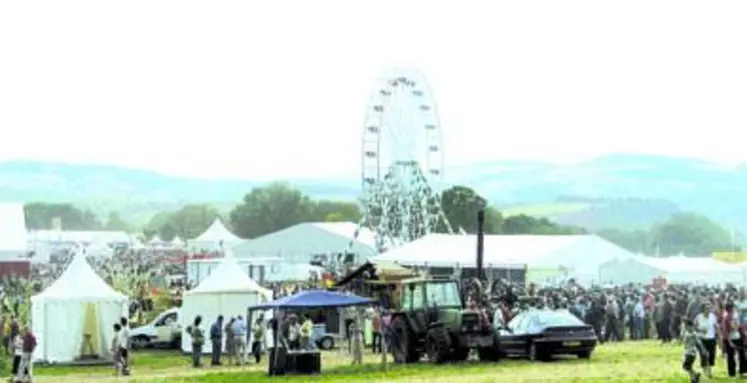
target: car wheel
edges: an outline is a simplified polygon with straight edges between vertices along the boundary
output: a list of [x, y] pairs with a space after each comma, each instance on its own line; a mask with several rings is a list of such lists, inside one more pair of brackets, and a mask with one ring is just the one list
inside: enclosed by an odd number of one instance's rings
[[591, 355], [591, 351], [582, 351], [577, 354], [578, 358], [583, 359], [590, 359]]
[[142, 349], [146, 348], [150, 346], [150, 341], [147, 337], [143, 336], [139, 336], [132, 339], [131, 344], [133, 349]]
[[320, 348], [324, 350], [331, 350], [334, 346], [334, 339], [331, 337], [327, 336], [327, 337], [322, 338], [319, 343], [320, 344]]
[[530, 361], [537, 361], [538, 359], [538, 353], [536, 344], [532, 341], [529, 346], [528, 352], [527, 355]]

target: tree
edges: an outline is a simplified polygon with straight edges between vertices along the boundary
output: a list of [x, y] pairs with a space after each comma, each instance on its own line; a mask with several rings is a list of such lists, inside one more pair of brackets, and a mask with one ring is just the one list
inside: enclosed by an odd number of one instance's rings
[[522, 234], [545, 235], [558, 235], [581, 234], [585, 233], [584, 229], [569, 226], [559, 225], [546, 218], [537, 218], [522, 214], [507, 217], [503, 220], [502, 231], [505, 234]]
[[314, 221], [316, 217], [314, 213], [315, 207], [313, 202], [299, 190], [285, 183], [274, 183], [264, 187], [255, 188], [245, 195], [241, 204], [237, 205], [230, 213], [230, 222], [238, 236], [245, 238], [252, 238], [280, 230], [298, 223]]
[[127, 232], [131, 230], [131, 226], [127, 222], [123, 220], [118, 212], [114, 211], [110, 212], [106, 222], [103, 226], [104, 230], [117, 231], [123, 231]]
[[24, 208], [27, 228], [31, 230], [37, 230], [52, 229], [52, 224], [53, 220], [59, 218], [61, 222], [62, 229], [67, 230], [99, 230], [103, 226], [94, 213], [89, 210], [83, 210], [78, 208], [71, 204], [63, 203], [55, 203], [51, 204], [45, 203], [27, 203]]
[[191, 204], [183, 207], [175, 212], [161, 212], [153, 216], [146, 228], [164, 240], [170, 241], [176, 236], [186, 239], [194, 238], [198, 236], [207, 229], [220, 214], [216, 208], [210, 205], [204, 204]]
[[659, 224], [655, 224], [650, 230], [651, 242], [659, 254], [668, 255], [682, 254], [690, 256], [707, 256], [716, 251], [729, 251], [732, 246], [730, 234], [725, 229], [706, 217], [695, 213], [675, 213], [667, 220]]
[[[455, 232], [459, 232], [460, 229], [473, 234], [477, 232], [477, 215], [479, 210], [485, 209], [485, 221], [484, 232], [490, 234], [496, 234], [500, 232], [500, 227], [502, 218], [500, 212], [488, 206], [486, 199], [481, 196], [472, 189], [464, 186], [454, 186], [442, 192], [441, 199], [441, 204], [445, 215]], [[444, 231], [442, 227], [438, 231]]]
[[653, 250], [649, 231], [641, 230], [627, 231], [615, 229], [605, 229], [596, 233], [600, 236], [617, 245], [635, 253], [646, 254], [652, 254]]
[[320, 201], [313, 202], [313, 213], [314, 219], [318, 221], [337, 222], [359, 222], [361, 218], [361, 213], [358, 204], [353, 202], [322, 200]]

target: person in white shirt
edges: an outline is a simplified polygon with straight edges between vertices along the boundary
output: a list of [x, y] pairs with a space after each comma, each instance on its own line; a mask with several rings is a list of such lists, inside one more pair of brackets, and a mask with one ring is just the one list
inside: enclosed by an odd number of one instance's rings
[[644, 336], [646, 313], [644, 301], [646, 297], [641, 297], [635, 305], [633, 311], [632, 320], [633, 318], [633, 332], [632, 337], [636, 340], [643, 340]]
[[130, 332], [127, 318], [123, 317], [120, 320], [121, 329], [118, 334], [119, 342], [119, 352], [120, 360], [122, 364], [122, 375], [129, 375], [129, 360]]
[[719, 339], [719, 325], [717, 317], [712, 311], [710, 304], [705, 303], [701, 305], [701, 312], [697, 314], [694, 321], [695, 329], [704, 347], [705, 354], [702, 352], [700, 356], [702, 369], [709, 378], [712, 376], [712, 369], [715, 364], [716, 347], [717, 339]]

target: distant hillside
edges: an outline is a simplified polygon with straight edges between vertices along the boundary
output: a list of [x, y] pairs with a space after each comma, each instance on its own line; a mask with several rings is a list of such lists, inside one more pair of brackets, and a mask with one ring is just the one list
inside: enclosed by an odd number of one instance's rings
[[[239, 202], [244, 195], [260, 183], [247, 181], [190, 179], [169, 176], [149, 171], [102, 165], [76, 165], [21, 161], [0, 162], [0, 201], [18, 201], [73, 202], [92, 209], [96, 213], [104, 214], [110, 210], [120, 210], [126, 220], [143, 223], [159, 211], [177, 209], [187, 203], [198, 202], [208, 202], [226, 211]], [[313, 181], [291, 182], [308, 194], [323, 198], [351, 198], [355, 194], [357, 182]]]
[[[565, 166], [529, 161], [494, 161], [447, 169], [448, 182], [472, 187], [510, 214], [525, 213], [550, 217], [563, 223], [576, 224], [590, 228], [609, 227], [642, 227], [664, 218], [676, 210], [691, 210], [705, 214], [723, 223], [742, 227], [747, 226], [747, 165], [729, 168], [694, 159], [625, 154], [606, 156], [577, 164]], [[147, 171], [110, 166], [53, 164], [34, 162], [11, 161], [0, 163], [0, 200], [43, 201], [69, 201], [92, 207], [95, 211], [122, 210], [125, 217], [134, 217], [138, 220], [147, 219], [156, 211], [175, 208], [190, 202], [209, 202], [226, 210], [239, 201], [258, 182], [231, 180], [204, 180], [173, 177]], [[320, 180], [289, 181], [313, 197], [354, 200], [359, 194], [359, 180]]]
[[640, 229], [649, 227], [652, 223], [661, 221], [681, 210], [675, 203], [664, 200], [628, 198], [622, 199], [577, 198], [561, 197], [556, 203], [540, 204], [516, 205], [503, 209], [504, 214], [509, 215], [524, 214], [547, 218], [563, 224], [582, 227], [592, 230], [599, 230], [607, 228], [614, 228], [626, 230]]

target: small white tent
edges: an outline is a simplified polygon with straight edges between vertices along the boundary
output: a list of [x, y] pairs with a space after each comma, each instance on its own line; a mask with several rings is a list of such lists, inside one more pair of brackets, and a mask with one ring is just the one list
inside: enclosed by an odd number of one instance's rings
[[239, 315], [245, 318], [248, 308], [253, 305], [272, 300], [272, 292], [260, 286], [243, 271], [231, 251], [227, 251], [221, 263], [195, 288], [184, 294], [181, 310], [182, 316], [182, 350], [187, 353], [192, 351], [191, 337], [186, 330], [193, 322], [196, 316], [201, 315], [203, 321], [201, 326], [205, 332], [207, 340], [204, 345], [203, 352], [211, 352], [212, 346], [209, 340], [209, 327], [216, 321], [218, 316], [222, 314], [227, 324], [229, 318]]
[[107, 360], [110, 356], [110, 347], [113, 334], [112, 325], [128, 314], [128, 298], [105, 283], [95, 272], [86, 261], [84, 252], [80, 251], [75, 255], [65, 271], [55, 282], [42, 292], [31, 298], [31, 314], [32, 328], [37, 338], [37, 346], [34, 356], [34, 361], [44, 361], [52, 363], [66, 363], [74, 361], [83, 355], [96, 355]]
[[202, 234], [188, 242], [189, 247], [198, 249], [215, 250], [220, 250], [237, 244], [243, 242], [243, 240], [228, 230], [218, 217]]
[[179, 236], [175, 236], [172, 240], [171, 242], [171, 246], [175, 248], [181, 248], [184, 246], [184, 242]]

